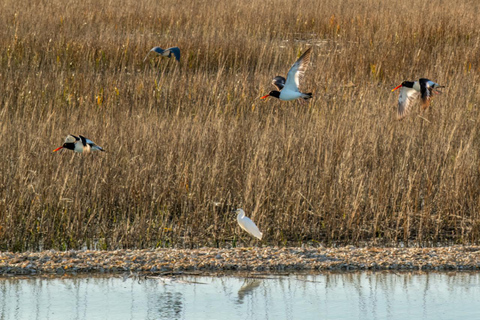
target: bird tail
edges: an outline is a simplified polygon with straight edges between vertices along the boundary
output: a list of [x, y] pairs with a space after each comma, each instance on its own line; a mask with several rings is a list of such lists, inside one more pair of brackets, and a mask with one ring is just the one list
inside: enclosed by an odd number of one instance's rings
[[304, 93], [303, 99], [306, 100], [310, 99], [311, 97], [312, 99], [312, 93]]

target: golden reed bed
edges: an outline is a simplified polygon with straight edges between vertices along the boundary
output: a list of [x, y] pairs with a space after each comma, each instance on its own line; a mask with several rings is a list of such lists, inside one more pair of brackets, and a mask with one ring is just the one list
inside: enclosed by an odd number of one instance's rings
[[[427, 2], [367, 0], [353, 1], [217, 1], [214, 6], [211, 1], [45, 1], [5, 0], [0, 6], [0, 225], [0, 249], [18, 251], [54, 248], [63, 250], [98, 244], [104, 249], [179, 246], [222, 246], [251, 240], [241, 232], [229, 210], [241, 206], [264, 233], [264, 243], [274, 245], [309, 243], [356, 243], [397, 244], [479, 243], [480, 236], [480, 125], [480, 29], [478, 25], [479, 1], [458, 0], [453, 3], [437, 0]], [[258, 98], [272, 90], [271, 77], [286, 72], [299, 53], [313, 46], [312, 63], [306, 74], [304, 88], [315, 95], [306, 105], [290, 102], [262, 101]], [[428, 113], [416, 109], [402, 122], [395, 121], [396, 94], [389, 91], [404, 80], [413, 80], [424, 76], [446, 86], [442, 96], [434, 100]], [[52, 153], [68, 133], [86, 135], [108, 152], [86, 156], [66, 152]], [[182, 60], [152, 58], [143, 63], [144, 55], [154, 46], [180, 46]]]

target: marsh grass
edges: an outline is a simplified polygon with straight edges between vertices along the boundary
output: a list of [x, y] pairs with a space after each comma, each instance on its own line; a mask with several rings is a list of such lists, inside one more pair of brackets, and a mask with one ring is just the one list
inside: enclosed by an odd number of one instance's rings
[[[435, 0], [429, 2], [365, 0], [357, 1], [252, 1], [248, 2], [212, 1], [5, 1], [0, 11], [0, 249], [17, 251], [52, 248], [63, 249], [99, 246], [103, 249], [169, 246], [223, 246], [239, 240], [250, 244], [248, 236], [241, 232], [229, 210], [242, 206], [264, 233], [266, 244], [308, 243], [361, 243], [421, 245], [443, 243], [478, 243], [480, 239], [479, 84], [480, 64], [479, 2], [460, 0], [453, 4]], [[312, 65], [307, 72], [303, 88], [315, 94], [308, 104], [258, 99], [271, 90], [271, 77], [285, 74], [292, 63], [308, 46], [313, 46]], [[404, 80], [426, 77], [448, 86], [425, 114], [416, 108], [403, 122], [395, 121], [396, 94], [389, 91]], [[85, 135], [108, 151], [84, 156], [68, 152], [52, 153], [68, 133]], [[143, 58], [151, 47], [179, 46], [182, 50], [181, 63], [152, 56], [143, 64]]]

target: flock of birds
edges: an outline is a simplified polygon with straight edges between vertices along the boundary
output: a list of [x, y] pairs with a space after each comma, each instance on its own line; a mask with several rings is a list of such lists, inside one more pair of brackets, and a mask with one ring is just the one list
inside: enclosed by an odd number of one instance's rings
[[[270, 93], [260, 98], [263, 99], [273, 97], [285, 101], [289, 101], [299, 99], [307, 100], [312, 98], [312, 93], [302, 93], [299, 89], [301, 76], [303, 76], [310, 62], [311, 48], [309, 48], [297, 59], [288, 72], [286, 78], [282, 76], [275, 76], [272, 83], [277, 89], [269, 92]], [[397, 119], [401, 120], [408, 114], [414, 104], [421, 100], [421, 105], [424, 110], [428, 108], [434, 94], [442, 94], [438, 89], [444, 87], [435, 82], [425, 78], [421, 78], [417, 81], [405, 81], [390, 91], [400, 90], [397, 112]], [[62, 146], [55, 149], [54, 152], [64, 149], [68, 149], [80, 153], [88, 153], [92, 151], [105, 151], [103, 148], [97, 145], [91, 140], [81, 135], [77, 136], [69, 134], [66, 138]], [[246, 216], [243, 209], [237, 209], [232, 212], [237, 213], [237, 221], [240, 227], [253, 236], [261, 240], [263, 235], [253, 221]], [[153, 47], [147, 54], [144, 60], [144, 63], [152, 51], [164, 57], [174, 57], [179, 63], [180, 59], [180, 50], [177, 46], [166, 49], [158, 47]]]

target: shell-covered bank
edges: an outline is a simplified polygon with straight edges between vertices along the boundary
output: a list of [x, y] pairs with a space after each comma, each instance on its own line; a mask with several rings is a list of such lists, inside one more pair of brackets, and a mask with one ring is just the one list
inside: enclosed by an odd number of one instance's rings
[[28, 252], [18, 253], [0, 252], [0, 274], [7, 275], [15, 274], [74, 273], [115, 273], [130, 272], [153, 273], [189, 271], [206, 272], [239, 271], [317, 271], [328, 270], [332, 271], [353, 270], [422, 270], [426, 271], [467, 270], [480, 270], [480, 246], [458, 246], [423, 248], [390, 248], [368, 247], [363, 248], [348, 246], [339, 248], [311, 247], [302, 248], [282, 247], [260, 247], [220, 249], [214, 248], [184, 249], [156, 249], [104, 251], [84, 250]]

